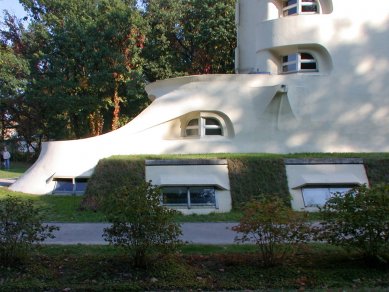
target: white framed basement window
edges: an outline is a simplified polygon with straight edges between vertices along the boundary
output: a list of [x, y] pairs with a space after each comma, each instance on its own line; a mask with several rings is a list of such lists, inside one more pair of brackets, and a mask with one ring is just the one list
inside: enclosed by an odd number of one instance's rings
[[195, 207], [210, 208], [218, 208], [215, 195], [216, 192], [214, 187], [206, 186], [171, 186], [167, 187], [162, 187], [161, 190], [162, 194], [161, 197], [161, 201], [162, 205], [170, 207], [181, 208], [185, 208], [190, 209]]
[[282, 57], [282, 73], [287, 73], [308, 72], [318, 72], [318, 68], [316, 59], [309, 53], [305, 52], [297, 52], [299, 53], [295, 53], [288, 55]]
[[332, 196], [337, 193], [342, 194], [344, 194], [351, 190], [351, 189], [356, 186], [323, 186], [319, 187], [304, 187], [302, 188], [302, 192], [304, 204], [305, 207], [320, 207], [324, 205], [328, 199]]
[[58, 177], [53, 179], [55, 183], [55, 185], [53, 191], [54, 194], [78, 194], [80, 195], [85, 193], [86, 188], [88, 180], [88, 178], [74, 178], [76, 177], [70, 178], [62, 178]]
[[287, 16], [303, 14], [315, 14], [319, 13], [319, 6], [317, 0], [286, 0], [284, 1], [283, 2], [283, 16]]
[[203, 116], [205, 117], [201, 117], [190, 119], [185, 128], [185, 136], [188, 137], [193, 137], [216, 136], [223, 136], [223, 127], [220, 121], [215, 117], [209, 117]]

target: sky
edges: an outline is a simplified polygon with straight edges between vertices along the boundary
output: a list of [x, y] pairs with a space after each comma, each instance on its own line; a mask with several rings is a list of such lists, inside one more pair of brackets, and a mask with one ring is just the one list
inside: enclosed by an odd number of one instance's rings
[[0, 15], [3, 16], [3, 10], [7, 10], [11, 13], [9, 14], [14, 14], [20, 19], [27, 15], [26, 14], [26, 13], [21, 5], [18, 0], [0, 0]]

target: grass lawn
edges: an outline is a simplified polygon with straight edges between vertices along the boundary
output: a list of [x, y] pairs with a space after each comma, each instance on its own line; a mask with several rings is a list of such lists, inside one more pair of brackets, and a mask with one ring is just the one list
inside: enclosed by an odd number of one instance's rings
[[2, 165], [2, 167], [0, 170], [0, 178], [17, 178], [21, 176], [31, 165], [31, 164], [20, 162], [11, 162], [11, 165], [10, 170], [5, 170]]
[[342, 291], [346, 290], [359, 291], [381, 291], [389, 286], [389, 266], [368, 266], [355, 255], [346, 254], [343, 250], [322, 244], [317, 244], [306, 247], [281, 265], [266, 268], [261, 265], [259, 254], [255, 250], [255, 246], [240, 245], [222, 246], [206, 246], [184, 245], [179, 254], [157, 258], [147, 269], [133, 269], [131, 263], [122, 250], [107, 246], [46, 246], [23, 265], [17, 268], [0, 268], [0, 291], [22, 290], [35, 291], [64, 291], [67, 287], [69, 291], [130, 291], [161, 290], [165, 291], [188, 290], [285, 290], [305, 290]]
[[[39, 196], [10, 191], [6, 188], [0, 188], [0, 200], [4, 198], [8, 195], [19, 197], [19, 198], [32, 200], [35, 206], [39, 207], [43, 211], [42, 215], [45, 222], [106, 222], [106, 217], [100, 212], [96, 212], [88, 210], [80, 210], [80, 204], [84, 196], [70, 196], [47, 195]], [[193, 215], [187, 216], [181, 215], [177, 215], [176, 220], [178, 222], [237, 222], [242, 215], [240, 211], [231, 211], [233, 212], [217, 214], [215, 213], [208, 215]]]

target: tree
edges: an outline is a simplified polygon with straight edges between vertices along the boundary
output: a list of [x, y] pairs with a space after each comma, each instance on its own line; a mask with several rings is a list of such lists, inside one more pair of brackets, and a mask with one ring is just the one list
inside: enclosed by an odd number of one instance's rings
[[232, 73], [234, 69], [234, 50], [236, 46], [235, 15], [235, 0], [221, 1], [211, 0], [149, 1], [143, 1], [145, 9], [144, 14], [149, 23], [151, 29], [145, 44], [144, 56], [148, 61], [145, 65], [145, 71], [150, 81], [188, 74]]
[[389, 247], [389, 186], [385, 185], [380, 185], [370, 188], [363, 186], [357, 187], [344, 194], [338, 193], [334, 194], [325, 204], [320, 210], [323, 220], [318, 230], [318, 239], [328, 241], [328, 243], [346, 248], [347, 250], [360, 251], [366, 260], [372, 262], [379, 260]]
[[257, 201], [254, 200], [246, 204], [243, 215], [237, 226], [233, 227], [233, 230], [241, 234], [236, 237], [234, 241], [241, 242], [248, 242], [255, 243], [258, 247], [261, 253], [263, 264], [266, 266], [272, 266], [280, 262], [295, 252], [300, 245], [307, 242], [310, 237], [310, 226], [305, 222], [303, 213], [296, 213], [284, 204], [281, 199], [274, 197], [264, 199]]
[[151, 255], [155, 252], [172, 253], [180, 242], [179, 237], [181, 234], [181, 230], [178, 224], [173, 221], [176, 211], [167, 208], [161, 205], [160, 200], [161, 195], [160, 190], [149, 182], [145, 182], [131, 189], [124, 188], [110, 196], [105, 196], [102, 203], [103, 209], [107, 215], [112, 225], [104, 230], [104, 235], [105, 239], [114, 245], [127, 249], [136, 267], [144, 267], [150, 263]]
[[[138, 113], [139, 105], [144, 106], [145, 94], [139, 83], [143, 82], [141, 71], [141, 60], [139, 56], [147, 28], [135, 5], [135, 1], [117, 0], [113, 1], [103, 0], [99, 1], [89, 0], [78, 1], [40, 0], [35, 1], [21, 0], [24, 6], [32, 18], [29, 29], [35, 33], [28, 43], [30, 49], [27, 53], [30, 58], [32, 73], [30, 86], [27, 91], [28, 98], [32, 100], [40, 100], [42, 116], [48, 120], [44, 124], [50, 128], [43, 129], [49, 139], [77, 138], [99, 134], [105, 131], [115, 129], [122, 125], [120, 117], [122, 106], [137, 106], [135, 110], [125, 108], [125, 113]], [[110, 127], [104, 127], [107, 120], [111, 120]], [[134, 103], [129, 100], [138, 100]], [[34, 43], [40, 44], [38, 48]]]

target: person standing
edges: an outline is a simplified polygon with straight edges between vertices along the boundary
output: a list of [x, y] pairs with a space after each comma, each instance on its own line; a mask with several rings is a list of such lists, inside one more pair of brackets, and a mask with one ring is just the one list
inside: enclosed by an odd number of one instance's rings
[[10, 161], [11, 155], [7, 149], [8, 148], [4, 147], [4, 152], [3, 150], [2, 155], [4, 162], [5, 169], [8, 170], [10, 169]]

